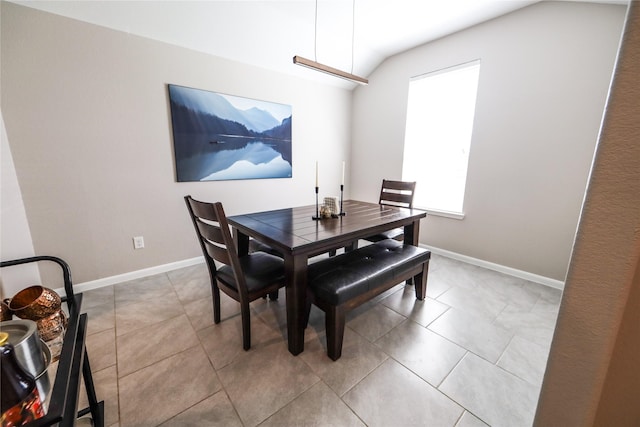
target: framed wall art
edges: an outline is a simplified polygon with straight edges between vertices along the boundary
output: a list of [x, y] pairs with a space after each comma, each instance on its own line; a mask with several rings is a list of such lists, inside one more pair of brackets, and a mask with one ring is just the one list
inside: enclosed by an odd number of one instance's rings
[[177, 182], [277, 178], [292, 178], [292, 108], [288, 105], [234, 96], [169, 84], [168, 87], [172, 124]]

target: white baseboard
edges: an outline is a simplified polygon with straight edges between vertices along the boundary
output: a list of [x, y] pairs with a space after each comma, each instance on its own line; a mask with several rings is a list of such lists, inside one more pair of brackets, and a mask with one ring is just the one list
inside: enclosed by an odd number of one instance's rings
[[[204, 263], [204, 256], [193, 258], [121, 274], [78, 284], [74, 284], [74, 292], [79, 293], [132, 280], [150, 276], [202, 263]], [[419, 245], [433, 253], [492, 270], [561, 290], [564, 288], [564, 282], [505, 266], [478, 259], [457, 253], [438, 248], [425, 245]], [[64, 288], [54, 290], [64, 296]]]
[[[193, 258], [166, 264], [152, 267], [117, 275], [73, 285], [74, 293], [79, 293], [132, 280], [150, 276], [202, 263], [204, 263], [204, 256]], [[61, 295], [65, 295], [64, 287], [54, 290]]]
[[502, 273], [537, 283], [557, 289], [564, 290], [564, 282], [559, 280], [553, 279], [543, 276], [524, 271], [482, 260], [442, 249], [421, 244], [420, 246], [431, 251], [432, 253], [444, 256], [484, 268]]

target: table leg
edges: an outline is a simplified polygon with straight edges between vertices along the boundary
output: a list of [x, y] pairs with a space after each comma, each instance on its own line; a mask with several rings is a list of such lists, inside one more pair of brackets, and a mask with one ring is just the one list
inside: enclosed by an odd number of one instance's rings
[[241, 257], [247, 255], [249, 250], [249, 236], [241, 232], [234, 227], [233, 229], [234, 237], [237, 246], [238, 256]]
[[404, 227], [404, 243], [415, 246], [419, 246], [419, 239], [420, 221], [419, 219], [409, 224]]
[[293, 355], [297, 355], [304, 350], [304, 323], [306, 307], [307, 256], [297, 255], [287, 255], [284, 257], [285, 265], [286, 297], [287, 318], [288, 340], [288, 349]]

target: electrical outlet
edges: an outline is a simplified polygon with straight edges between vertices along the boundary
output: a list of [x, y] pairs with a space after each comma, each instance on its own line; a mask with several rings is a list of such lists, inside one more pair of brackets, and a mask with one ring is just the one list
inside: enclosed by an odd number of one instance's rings
[[140, 249], [144, 248], [144, 240], [143, 236], [135, 236], [137, 237], [133, 237], [133, 241], [134, 249]]

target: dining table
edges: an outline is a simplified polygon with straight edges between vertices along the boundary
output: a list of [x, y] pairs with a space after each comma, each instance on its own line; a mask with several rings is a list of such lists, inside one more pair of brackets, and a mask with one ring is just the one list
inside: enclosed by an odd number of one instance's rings
[[426, 212], [418, 209], [398, 207], [354, 200], [345, 200], [342, 205], [342, 215], [336, 215], [327, 218], [317, 219], [317, 205], [311, 205], [229, 216], [228, 221], [234, 232], [239, 256], [246, 255], [249, 251], [249, 239], [252, 238], [271, 247], [280, 253], [284, 259], [285, 277], [288, 350], [294, 355], [299, 355], [304, 349], [304, 340], [307, 282], [307, 266], [311, 257], [342, 248], [352, 249], [360, 239], [400, 227], [404, 227], [404, 243], [417, 246], [419, 242], [420, 220], [426, 217]]

